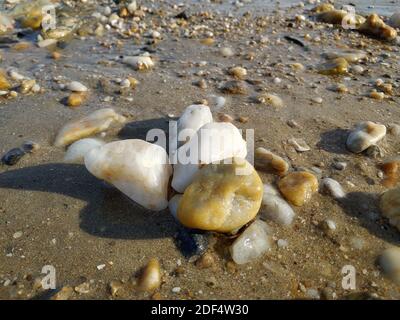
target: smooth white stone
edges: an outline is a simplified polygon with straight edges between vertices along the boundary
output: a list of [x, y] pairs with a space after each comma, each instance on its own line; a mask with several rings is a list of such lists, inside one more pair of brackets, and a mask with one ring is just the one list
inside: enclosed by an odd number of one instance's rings
[[264, 190], [262, 204], [263, 206], [260, 214], [262, 219], [271, 220], [282, 225], [289, 225], [294, 221], [295, 213], [291, 206], [280, 196], [278, 191], [272, 186], [264, 183]]
[[84, 92], [88, 91], [88, 88], [84, 85], [82, 83], [75, 81], [69, 82], [66, 86], [67, 89], [74, 92]]
[[181, 194], [177, 194], [173, 196], [169, 201], [168, 207], [171, 214], [177, 221], [179, 221], [177, 216], [179, 203], [183, 195]]
[[324, 190], [328, 191], [330, 195], [337, 199], [343, 198], [347, 195], [346, 194], [343, 189], [339, 182], [331, 178], [325, 178], [321, 180], [321, 189]]
[[106, 143], [98, 139], [90, 138], [86, 138], [77, 141], [72, 144], [68, 147], [67, 151], [64, 157], [64, 162], [75, 163], [84, 163], [84, 156], [92, 149], [97, 148], [102, 146]]
[[90, 150], [85, 156], [85, 166], [93, 175], [110, 183], [121, 191], [134, 201], [146, 208], [157, 211], [165, 209], [168, 205], [167, 199], [169, 178], [172, 173], [172, 168], [168, 161], [168, 156], [165, 150], [158, 145], [149, 143], [143, 140], [135, 139], [130, 139], [109, 143], [101, 147]]
[[270, 233], [270, 229], [266, 223], [260, 220], [256, 220], [235, 240], [230, 249], [233, 261], [238, 264], [244, 264], [249, 262], [259, 257], [264, 253], [270, 249], [271, 245]]
[[247, 154], [247, 147], [246, 142], [242, 137], [240, 132], [233, 124], [225, 122], [213, 123], [206, 124], [200, 128], [196, 134], [192, 136], [191, 140], [182, 146], [177, 151], [177, 162], [174, 166], [174, 174], [171, 185], [178, 192], [183, 193], [188, 185], [192, 182], [195, 175], [202, 165], [211, 163], [234, 157], [245, 158]]
[[369, 147], [376, 144], [378, 142], [386, 135], [386, 127], [383, 125], [375, 123], [370, 121], [366, 121], [358, 124], [348, 137], [346, 144], [348, 149], [352, 152], [359, 153], [365, 150]]
[[[189, 105], [184, 111], [178, 121], [177, 126], [177, 132], [172, 132], [171, 134], [170, 141], [176, 141], [178, 146], [189, 140], [203, 125], [213, 122], [213, 118], [209, 107], [204, 105]], [[177, 141], [180, 133], [184, 135], [185, 141]]]

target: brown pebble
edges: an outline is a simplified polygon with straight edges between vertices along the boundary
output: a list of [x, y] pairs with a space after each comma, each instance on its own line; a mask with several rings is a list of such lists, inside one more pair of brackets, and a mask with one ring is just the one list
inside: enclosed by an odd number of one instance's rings
[[219, 113], [218, 116], [218, 121], [221, 122], [233, 122], [234, 120], [235, 119], [231, 116], [227, 114], [223, 113]]
[[203, 269], [209, 268], [214, 266], [215, 264], [215, 260], [214, 256], [210, 253], [207, 253], [207, 252], [201, 256], [195, 263], [198, 268]]

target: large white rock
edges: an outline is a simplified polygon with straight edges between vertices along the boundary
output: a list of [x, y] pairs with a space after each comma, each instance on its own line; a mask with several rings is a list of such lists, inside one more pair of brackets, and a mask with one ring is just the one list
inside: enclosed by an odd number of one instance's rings
[[87, 138], [76, 141], [68, 147], [67, 151], [64, 157], [64, 161], [66, 162], [73, 163], [84, 163], [84, 156], [92, 149], [100, 147], [104, 145], [106, 143], [101, 140], [93, 138]]
[[235, 240], [230, 249], [232, 258], [235, 263], [240, 264], [244, 264], [249, 262], [259, 257], [268, 250], [269, 250], [271, 246], [270, 231], [268, 225], [264, 222], [260, 220], [256, 220]]
[[86, 167], [93, 175], [110, 183], [136, 202], [146, 208], [157, 211], [165, 209], [168, 205], [167, 195], [169, 178], [172, 173], [172, 168], [168, 161], [168, 156], [165, 150], [160, 146], [136, 139], [118, 141], [109, 143], [99, 148], [95, 148], [89, 151], [85, 156], [85, 163]]
[[178, 192], [183, 193], [188, 185], [192, 182], [195, 175], [202, 165], [212, 163], [218, 162], [222, 160], [234, 157], [245, 158], [247, 154], [247, 149], [246, 142], [242, 137], [240, 132], [233, 124], [224, 122], [217, 123], [212, 123], [204, 124], [191, 139], [177, 150], [177, 162], [174, 166], [174, 174], [171, 185]]
[[292, 223], [295, 216], [295, 213], [291, 206], [279, 195], [279, 193], [273, 186], [265, 184], [262, 203], [261, 218], [268, 220], [271, 220], [279, 224], [284, 225], [289, 225]]
[[370, 121], [366, 121], [358, 124], [348, 137], [346, 144], [349, 150], [354, 153], [359, 153], [365, 150], [371, 146], [379, 142], [386, 134], [386, 128], [384, 125], [375, 123]]
[[[170, 141], [177, 141], [177, 146], [181, 145], [185, 142], [189, 140], [203, 125], [213, 122], [213, 118], [209, 107], [205, 105], [191, 105], [186, 108], [181, 116], [178, 121], [177, 126], [177, 132], [170, 132]], [[185, 141], [178, 141], [179, 133], [183, 133]]]

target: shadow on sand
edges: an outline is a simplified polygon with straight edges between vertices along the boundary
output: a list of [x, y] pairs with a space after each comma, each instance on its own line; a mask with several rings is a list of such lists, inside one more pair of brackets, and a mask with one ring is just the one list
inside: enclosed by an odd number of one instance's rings
[[322, 133], [320, 140], [317, 144], [317, 147], [328, 152], [337, 154], [341, 154], [346, 155], [351, 154], [346, 148], [346, 141], [349, 134], [351, 130], [339, 129], [335, 129]]
[[165, 210], [158, 212], [153, 212], [138, 205], [125, 196], [118, 190], [97, 179], [88, 172], [83, 165], [67, 164], [45, 164], [36, 166], [7, 171], [0, 174], [0, 189], [8, 189], [47, 192], [67, 196], [86, 201], [87, 205], [80, 213], [80, 227], [86, 232], [95, 236], [118, 239], [148, 239], [161, 238], [173, 236], [177, 229], [177, 225], [171, 215]]

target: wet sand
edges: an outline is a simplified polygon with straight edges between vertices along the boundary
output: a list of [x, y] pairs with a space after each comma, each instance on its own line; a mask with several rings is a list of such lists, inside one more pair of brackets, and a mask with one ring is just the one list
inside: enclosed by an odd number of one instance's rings
[[[400, 233], [381, 217], [378, 206], [378, 196], [386, 189], [379, 178], [377, 164], [382, 160], [347, 152], [345, 142], [349, 131], [357, 122], [369, 120], [385, 124], [400, 123], [399, 94], [399, 47], [349, 31], [319, 23], [314, 26], [289, 27], [289, 23], [297, 14], [304, 14], [304, 8], [291, 8], [274, 15], [269, 7], [264, 10], [272, 16], [264, 26], [250, 4], [244, 7], [252, 13], [244, 16], [216, 14], [212, 17], [195, 15], [200, 8], [196, 5], [189, 11], [196, 16], [187, 25], [207, 25], [215, 34], [215, 45], [207, 46], [199, 42], [207, 33], [202, 31], [191, 39], [169, 31], [162, 34], [163, 39], [155, 45], [146, 44], [149, 39], [141, 38], [136, 45], [132, 38], [124, 38], [109, 30], [101, 39], [91, 36], [71, 40], [61, 52], [62, 59], [51, 60], [49, 51], [35, 46], [23, 51], [3, 47], [1, 68], [11, 67], [35, 79], [44, 89], [43, 93], [27, 95], [19, 94], [16, 99], [0, 99], [0, 152], [4, 153], [27, 140], [35, 141], [42, 146], [37, 152], [25, 156], [13, 167], [0, 167], [0, 299], [48, 298], [52, 294], [34, 286], [44, 264], [56, 267], [57, 287], [73, 287], [88, 281], [90, 288], [88, 293], [72, 293], [70, 299], [110, 299], [109, 284], [113, 279], [123, 282], [127, 292], [116, 298], [146, 299], [152, 296], [129, 287], [132, 280], [151, 257], [159, 259], [163, 272], [163, 282], [157, 297], [165, 299], [287, 299], [310, 298], [307, 289], [317, 289], [321, 294], [326, 286], [340, 299], [357, 292], [359, 299], [369, 296], [390, 299], [400, 299], [400, 288], [384, 277], [376, 262], [378, 256], [388, 245], [400, 245]], [[63, 163], [64, 150], [52, 145], [57, 131], [68, 121], [104, 107], [111, 107], [130, 118], [124, 127], [107, 131], [106, 140], [144, 137], [147, 130], [155, 127], [166, 128], [168, 115], [179, 116], [184, 108], [213, 95], [225, 96], [227, 105], [213, 113], [223, 112], [234, 117], [248, 116], [248, 123], [233, 122], [238, 127], [255, 129], [256, 147], [265, 147], [288, 159], [293, 168], [318, 166], [324, 177], [331, 177], [340, 182], [349, 195], [344, 202], [338, 202], [326, 195], [318, 193], [303, 207], [295, 208], [296, 218], [290, 228], [271, 223], [274, 242], [272, 250], [256, 261], [242, 266], [233, 265], [228, 250], [230, 239], [222, 235], [213, 235], [209, 250], [217, 257], [212, 269], [201, 269], [182, 255], [174, 240], [178, 227], [168, 210], [155, 213], [140, 207], [114, 188], [90, 175], [84, 166]], [[367, 70], [363, 75], [327, 76], [317, 74], [313, 68], [322, 61], [321, 52], [339, 48], [363, 49], [368, 55], [367, 62], [359, 63]], [[82, 106], [72, 109], [61, 103], [68, 93], [57, 88], [54, 78], [59, 76], [81, 82], [90, 88], [89, 98]], [[224, 81], [232, 79], [225, 71], [236, 64], [248, 68], [249, 93], [245, 95], [224, 95], [218, 88]], [[142, 47], [151, 49], [157, 66], [149, 72], [138, 72], [115, 60], [118, 56], [128, 55]], [[373, 86], [370, 82], [379, 77], [395, 84], [394, 95], [380, 102], [367, 96]], [[251, 98], [264, 90], [275, 93], [284, 99], [285, 106], [278, 109], [257, 103]], [[357, 290], [343, 290], [341, 269], [346, 265], [353, 265], [357, 271]], [[125, 96], [114, 92], [119, 88], [112, 81], [130, 75], [139, 80], [139, 85]], [[385, 159], [399, 154], [400, 138], [388, 134], [381, 144]], [[311, 151], [298, 153], [286, 143], [290, 137], [302, 138], [310, 145]], [[303, 40], [306, 33], [321, 41], [306, 41], [309, 51], [282, 38], [288, 34]], [[337, 226], [335, 233], [327, 237], [317, 225], [326, 218], [334, 220]], [[345, 83], [351, 92], [343, 95], [329, 89], [337, 83]], [[169, 1], [161, 4], [169, 16], [180, 13], [184, 8], [172, 8]], [[234, 57], [221, 57], [219, 47], [232, 47], [235, 53]], [[341, 172], [333, 168], [335, 158], [347, 162], [347, 168]], [[302, 63], [307, 70], [295, 72], [289, 65], [296, 62]], [[193, 84], [204, 77], [209, 87], [203, 90]], [[276, 176], [260, 173], [264, 182], [276, 182]], [[288, 240], [288, 248], [279, 248], [275, 242], [279, 239]], [[99, 79], [110, 80], [110, 87], [99, 88]], [[224, 18], [230, 23], [231, 31], [222, 33]], [[148, 14], [145, 20], [159, 21], [159, 16]], [[200, 10], [213, 12], [217, 5], [212, 4]], [[300, 126], [294, 129], [286, 123], [294, 119]], [[268, 43], [260, 44], [259, 38], [265, 35], [269, 37]], [[312, 102], [312, 97], [323, 97], [322, 104]], [[23, 235], [15, 240], [14, 234], [20, 230]], [[171, 292], [174, 287], [181, 287], [180, 293]], [[278, 84], [273, 81], [277, 76], [283, 81]], [[253, 60], [246, 59], [250, 53], [255, 56]], [[140, 1], [144, 5], [152, 6], [146, 1]]]

